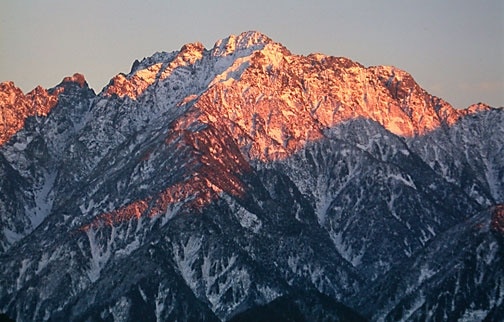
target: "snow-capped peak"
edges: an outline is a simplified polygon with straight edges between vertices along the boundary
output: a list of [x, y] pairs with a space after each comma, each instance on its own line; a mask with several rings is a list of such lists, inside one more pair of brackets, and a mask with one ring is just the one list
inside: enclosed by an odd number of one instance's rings
[[235, 35], [231, 35], [228, 37], [217, 41], [214, 46], [212, 51], [214, 56], [227, 56], [245, 50], [252, 52], [253, 51], [262, 49], [268, 44], [273, 42], [270, 38], [263, 34], [259, 32], [255, 31], [248, 31], [244, 32], [237, 36]]

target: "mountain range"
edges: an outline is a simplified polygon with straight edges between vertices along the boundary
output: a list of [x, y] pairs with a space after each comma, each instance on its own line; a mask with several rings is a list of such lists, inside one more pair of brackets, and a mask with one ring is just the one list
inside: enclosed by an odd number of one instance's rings
[[504, 319], [504, 110], [481, 103], [455, 110], [449, 103], [424, 91], [407, 72], [391, 66], [366, 67], [347, 58], [319, 54], [297, 55], [261, 33], [251, 31], [217, 41], [211, 50], [198, 43], [185, 44], [179, 51], [161, 52], [133, 63], [130, 73], [117, 75], [97, 94], [89, 87], [83, 75], [75, 73], [50, 90], [39, 87], [25, 94], [11, 82], [0, 83], [0, 311], [16, 321], [404, 321], [498, 321]]

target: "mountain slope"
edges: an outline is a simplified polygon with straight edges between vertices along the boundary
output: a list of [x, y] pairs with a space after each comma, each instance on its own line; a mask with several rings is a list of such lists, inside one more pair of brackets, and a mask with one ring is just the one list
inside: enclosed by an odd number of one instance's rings
[[[501, 319], [504, 313], [502, 292], [504, 287], [503, 238], [502, 230], [492, 224], [492, 219], [502, 215], [502, 206], [477, 214], [469, 219], [451, 228], [447, 232], [433, 240], [428, 246], [409, 261], [405, 262], [403, 267], [394, 269], [374, 287], [373, 305], [369, 305], [370, 297], [363, 297], [360, 306], [377, 320], [395, 320], [399, 317], [417, 321], [430, 320], [482, 320], [497, 321]], [[395, 294], [394, 298], [383, 296], [383, 294]], [[453, 309], [446, 310], [447, 306]]]
[[[499, 227], [500, 217], [488, 209], [504, 202], [503, 111], [481, 104], [462, 110], [453, 109], [448, 103], [427, 93], [405, 72], [392, 67], [365, 67], [348, 59], [320, 55], [298, 56], [259, 32], [249, 32], [219, 40], [210, 51], [198, 43], [184, 45], [179, 52], [159, 53], [134, 63], [130, 73], [117, 75], [97, 96], [78, 73], [50, 90], [24, 96], [12, 83], [2, 84], [0, 104], [5, 131], [0, 149], [0, 212], [1, 225], [0, 310], [20, 321], [57, 319], [84, 320], [224, 320], [244, 318], [263, 308], [275, 312], [275, 307], [293, 307], [300, 315], [315, 314], [344, 320], [359, 313], [373, 319], [420, 319], [439, 317], [503, 317], [500, 264], [503, 252], [498, 230], [483, 227]], [[462, 300], [439, 301], [438, 295], [446, 293], [466, 298], [476, 291], [485, 303]], [[446, 258], [445, 272], [460, 272], [458, 280], [435, 269], [437, 257]], [[464, 284], [459, 279], [474, 276], [484, 276]], [[25, 111], [13, 119], [12, 111]], [[465, 255], [453, 256], [462, 247]], [[467, 285], [462, 291], [453, 285]]]

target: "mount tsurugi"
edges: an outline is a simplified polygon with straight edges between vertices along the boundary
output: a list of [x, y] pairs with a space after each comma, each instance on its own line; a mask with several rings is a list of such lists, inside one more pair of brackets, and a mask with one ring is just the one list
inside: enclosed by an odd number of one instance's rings
[[98, 95], [79, 73], [67, 78], [51, 90], [39, 87], [25, 95], [11, 81], [0, 85], [0, 312], [18, 321], [68, 320], [73, 321], [171, 321], [324, 320], [338, 321], [375, 320], [478, 320], [495, 321], [504, 319], [504, 147], [504, 110], [479, 103], [460, 110], [423, 90], [408, 73], [390, 66], [365, 67], [349, 59], [315, 54], [300, 57], [261, 33], [247, 32], [220, 40], [209, 50], [199, 43], [186, 44], [179, 51], [157, 53], [134, 63], [130, 73], [116, 75]]

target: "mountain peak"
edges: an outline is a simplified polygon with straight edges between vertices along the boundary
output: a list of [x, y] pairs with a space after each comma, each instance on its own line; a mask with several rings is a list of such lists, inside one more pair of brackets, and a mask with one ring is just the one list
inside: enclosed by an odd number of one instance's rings
[[75, 73], [71, 76], [65, 77], [62, 81], [60, 85], [62, 85], [66, 83], [74, 83], [78, 84], [81, 88], [86, 87], [88, 86], [87, 82], [84, 76], [85, 75], [83, 75], [79, 73]]
[[262, 49], [268, 44], [273, 43], [272, 39], [265, 35], [259, 32], [255, 31], [249, 31], [241, 33], [237, 36], [235, 35], [231, 35], [228, 37], [217, 41], [213, 47], [213, 51], [215, 56], [227, 56], [236, 52], [247, 50], [253, 51]]
[[184, 45], [181, 49], [178, 56], [182, 61], [178, 63], [180, 64], [185, 65], [188, 64], [186, 63], [193, 64], [198, 60], [200, 60], [203, 56], [205, 49], [204, 45], [200, 42], [196, 42], [194, 43], [189, 43]]
[[6, 81], [0, 83], [0, 88], [2, 93], [5, 93], [9, 91], [14, 90], [21, 91], [15, 84], [13, 81]]
[[37, 87], [25, 95], [13, 82], [0, 83], [0, 120], [2, 121], [0, 125], [0, 146], [6, 142], [18, 131], [24, 127], [26, 118], [33, 116], [46, 116], [49, 112], [58, 102], [58, 95], [62, 92], [62, 88], [58, 87], [53, 91], [49, 92], [40, 86]]

